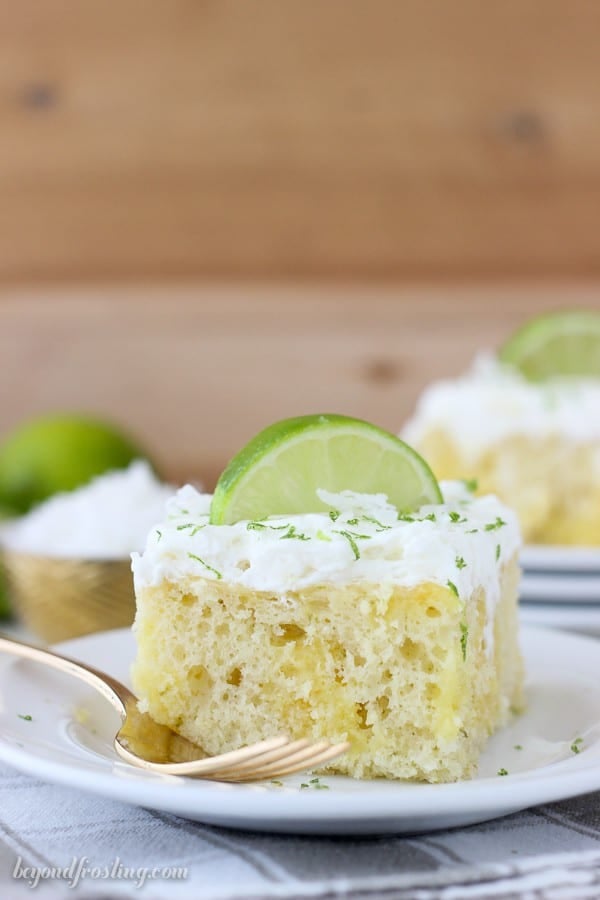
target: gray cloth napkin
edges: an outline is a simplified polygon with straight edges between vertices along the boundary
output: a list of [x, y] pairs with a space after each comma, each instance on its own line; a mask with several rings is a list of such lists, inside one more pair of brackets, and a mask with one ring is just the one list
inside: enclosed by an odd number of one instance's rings
[[269, 835], [210, 827], [167, 814], [126, 805], [41, 781], [0, 765], [0, 897], [10, 900], [38, 894], [45, 898], [79, 897], [94, 900], [138, 896], [146, 900], [187, 900], [210, 897], [216, 900], [258, 900], [262, 898], [329, 898], [423, 900], [513, 900], [598, 900], [600, 896], [600, 792], [548, 805], [475, 826], [417, 836], [384, 836], [372, 838], [340, 838]]

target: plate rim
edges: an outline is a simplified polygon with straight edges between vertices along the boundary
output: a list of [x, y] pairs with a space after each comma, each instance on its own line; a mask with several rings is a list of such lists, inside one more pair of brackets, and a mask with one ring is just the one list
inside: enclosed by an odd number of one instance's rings
[[[379, 827], [369, 833], [380, 833], [389, 827], [400, 833], [393, 823], [420, 816], [441, 817], [452, 814], [473, 815], [494, 818], [514, 811], [600, 789], [600, 754], [592, 752], [586, 761], [586, 752], [559, 761], [499, 778], [494, 776], [445, 784], [395, 783], [388, 780], [374, 781], [369, 795], [361, 790], [330, 794], [326, 791], [300, 791], [294, 786], [274, 789], [268, 784], [237, 785], [189, 780], [176, 776], [151, 775], [136, 769], [134, 778], [120, 778], [114, 771], [92, 770], [45, 759], [39, 754], [6, 742], [0, 735], [0, 760], [22, 772], [113, 800], [194, 817], [199, 821], [257, 830], [273, 830], [274, 819], [280, 820], [279, 833], [319, 833], [312, 826], [326, 826], [329, 834], [351, 817], [358, 827], [336, 833], [367, 833], [360, 825], [367, 820], [377, 821]], [[559, 641], [572, 647], [583, 646], [597, 653], [599, 640], [589, 636], [568, 634], [537, 626], [525, 625], [520, 630], [521, 641]], [[102, 632], [56, 645], [58, 649], [77, 655], [77, 646], [89, 639], [96, 640], [131, 632], [128, 628]], [[202, 799], [219, 797], [219, 815], [203, 811]], [[240, 796], [248, 798], [260, 794], [260, 805], [237, 802]], [[375, 798], [376, 808], [365, 808], [366, 797]], [[300, 827], [288, 828], [291, 819], [296, 819]], [[435, 809], [432, 813], [431, 797], [435, 797]], [[282, 797], [294, 802], [282, 805]], [[540, 793], [540, 780], [544, 782], [544, 790]]]
[[581, 574], [568, 572], [528, 570], [522, 572], [519, 588], [519, 599], [526, 602], [589, 606], [600, 609], [600, 573], [591, 573]]
[[521, 549], [519, 557], [522, 568], [525, 572], [567, 573], [573, 575], [594, 574], [600, 576], [600, 547], [580, 545], [524, 544]]

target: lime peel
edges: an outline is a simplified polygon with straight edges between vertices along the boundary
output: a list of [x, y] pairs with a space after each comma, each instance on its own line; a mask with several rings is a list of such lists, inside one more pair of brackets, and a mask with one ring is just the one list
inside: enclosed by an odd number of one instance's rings
[[363, 420], [334, 414], [319, 414], [286, 419], [269, 426], [259, 433], [231, 460], [218, 481], [211, 505], [211, 524], [230, 524], [242, 520], [257, 521], [268, 516], [326, 512], [330, 509], [317, 495], [318, 488], [338, 494], [345, 490], [368, 494], [382, 493], [402, 512], [408, 512], [428, 503], [442, 503], [442, 498], [438, 483], [426, 462], [410, 447], [396, 436]]
[[146, 454], [121, 428], [111, 423], [88, 416], [75, 414], [57, 414], [43, 416], [24, 422], [8, 435], [0, 445], [0, 505], [12, 515], [26, 513], [34, 506], [56, 493], [75, 489], [89, 482], [92, 478], [109, 470], [124, 469], [135, 459], [146, 458]]
[[600, 377], [600, 313], [582, 310], [551, 313], [536, 317], [517, 330], [501, 348], [498, 354], [500, 361], [516, 368], [529, 380], [539, 381], [558, 376]]

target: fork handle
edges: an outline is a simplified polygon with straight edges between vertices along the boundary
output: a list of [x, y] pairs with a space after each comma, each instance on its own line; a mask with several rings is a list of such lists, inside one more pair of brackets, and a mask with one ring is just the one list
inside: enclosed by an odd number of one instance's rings
[[49, 666], [59, 671], [77, 678], [101, 693], [123, 717], [127, 701], [134, 696], [125, 686], [111, 677], [83, 663], [71, 658], [8, 636], [0, 631], [0, 651], [5, 653]]

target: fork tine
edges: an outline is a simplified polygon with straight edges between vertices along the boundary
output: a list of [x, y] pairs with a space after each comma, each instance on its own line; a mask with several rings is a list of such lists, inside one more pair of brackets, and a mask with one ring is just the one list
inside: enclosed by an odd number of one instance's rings
[[247, 767], [245, 771], [237, 772], [233, 770], [214, 774], [208, 777], [215, 779], [239, 782], [263, 780], [269, 777], [292, 774], [292, 773], [315, 768], [323, 763], [340, 755], [349, 748], [349, 744], [345, 742], [332, 745], [324, 741], [310, 745], [303, 750], [282, 758], [279, 762], [266, 765], [259, 765], [251, 769]]
[[334, 759], [346, 752], [349, 748], [350, 744], [346, 742], [333, 745], [329, 745], [319, 753], [315, 753], [314, 757], [307, 760], [303, 763], [297, 763], [287, 767], [279, 773], [282, 775], [286, 775], [306, 769], [314, 769], [326, 762]]
[[[246, 772], [251, 773], [273, 765], [278, 765], [301, 752], [315, 746], [310, 744], [307, 739], [300, 739], [283, 745], [240, 762], [235, 761], [225, 766], [220, 765], [218, 771], [212, 773], [212, 777], [218, 777], [229, 774], [242, 775]], [[215, 756], [217, 763], [220, 758]]]
[[287, 767], [279, 772], [280, 775], [286, 775], [301, 771], [305, 769], [314, 769], [326, 762], [334, 759], [346, 752], [349, 748], [350, 744], [346, 742], [334, 745], [330, 745], [319, 753], [316, 753], [314, 757], [307, 760], [302, 763], [297, 763]]
[[[250, 771], [247, 766], [245, 771], [252, 772], [253, 777], [261, 777], [263, 773], [268, 775], [274, 771], [278, 771], [288, 766], [298, 764], [305, 765], [307, 760], [312, 758], [316, 754], [321, 752], [330, 745], [324, 740], [311, 745], [307, 740], [302, 747], [292, 748], [291, 752], [281, 756], [279, 760], [263, 765], [259, 759], [256, 764]], [[229, 772], [234, 775], [236, 774], [236, 767], [231, 767]], [[244, 776], [244, 769], [240, 774]]]
[[260, 756], [271, 751], [290, 744], [288, 736], [277, 736], [239, 749], [215, 756], [186, 762], [170, 763], [153, 763], [136, 756], [118, 742], [115, 743], [115, 748], [123, 758], [139, 767], [145, 768], [165, 774], [194, 776], [199, 777], [210, 776], [214, 773], [228, 767]]

